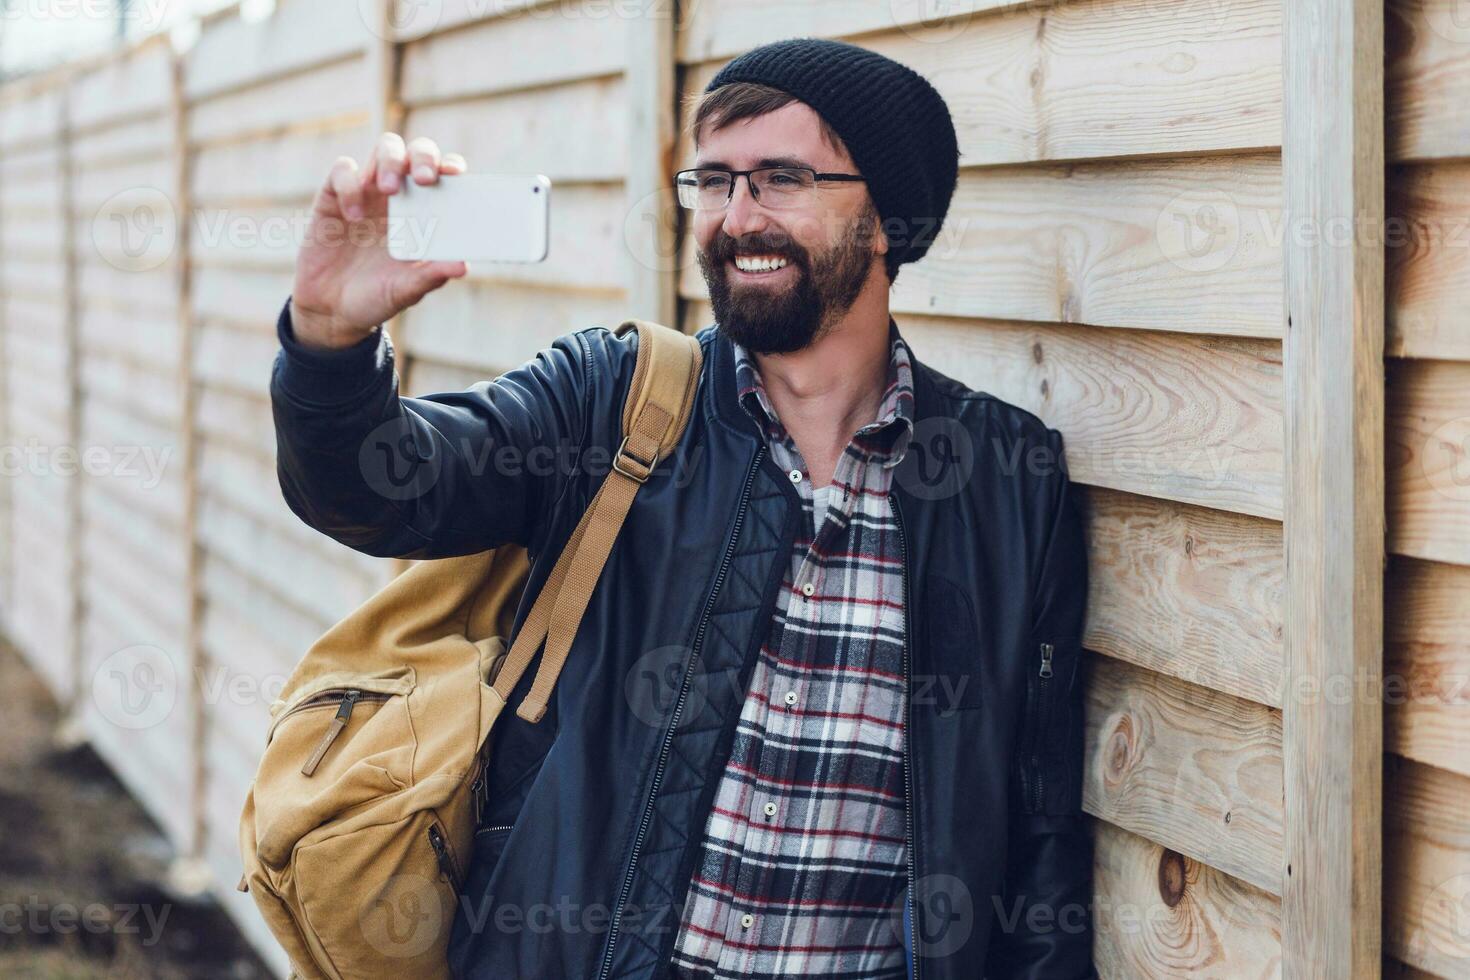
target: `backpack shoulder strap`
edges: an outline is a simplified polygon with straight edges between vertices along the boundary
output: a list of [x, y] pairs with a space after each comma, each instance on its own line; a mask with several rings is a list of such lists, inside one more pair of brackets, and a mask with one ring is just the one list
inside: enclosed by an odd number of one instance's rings
[[691, 416], [702, 362], [702, 352], [697, 338], [651, 321], [629, 318], [613, 330], [619, 338], [636, 329], [638, 342], [634, 373], [624, 406], [621, 443], [610, 471], [565, 546], [495, 678], [493, 688], [506, 701], [544, 638], [547, 642], [533, 685], [516, 710], [519, 717], [534, 723], [541, 719], [597, 582], [636, 493], [659, 461], [675, 448]]

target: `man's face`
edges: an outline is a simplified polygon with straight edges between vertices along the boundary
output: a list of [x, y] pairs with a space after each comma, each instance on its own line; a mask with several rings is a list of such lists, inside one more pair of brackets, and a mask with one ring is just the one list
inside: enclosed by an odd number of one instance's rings
[[[734, 341], [755, 353], [788, 353], [808, 346], [824, 326], [836, 321], [851, 307], [871, 274], [884, 275], [880, 256], [887, 250], [866, 185], [860, 182], [818, 182], [806, 201], [795, 207], [769, 208], [754, 199], [747, 178], [737, 177], [729, 206], [723, 211], [694, 211], [697, 258], [706, 282], [718, 327]], [[810, 106], [796, 101], [774, 112], [733, 123], [717, 131], [705, 130], [694, 166], [751, 169], [768, 165], [767, 159], [803, 164], [817, 171], [859, 174], [848, 153], [829, 147], [820, 133], [818, 116]], [[787, 266], [772, 272], [745, 272], [736, 267], [735, 256], [782, 257]]]

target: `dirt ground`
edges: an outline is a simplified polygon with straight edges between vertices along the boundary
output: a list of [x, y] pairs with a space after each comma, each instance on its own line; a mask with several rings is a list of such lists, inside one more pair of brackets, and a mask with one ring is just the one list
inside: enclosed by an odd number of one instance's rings
[[59, 710], [40, 680], [0, 637], [0, 856], [0, 979], [111, 980], [252, 980], [271, 976], [219, 907], [209, 900], [184, 900], [168, 892], [165, 873], [173, 855], [167, 840], [89, 747], [58, 751], [53, 740]]

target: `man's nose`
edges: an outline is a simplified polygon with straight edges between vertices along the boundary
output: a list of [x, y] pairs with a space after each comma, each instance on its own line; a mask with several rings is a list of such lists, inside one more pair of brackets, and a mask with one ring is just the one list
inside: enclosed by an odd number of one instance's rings
[[766, 223], [765, 209], [756, 200], [752, 191], [749, 175], [739, 175], [734, 178], [734, 183], [732, 197], [727, 206], [723, 226], [725, 233], [736, 240], [742, 235], [763, 229]]

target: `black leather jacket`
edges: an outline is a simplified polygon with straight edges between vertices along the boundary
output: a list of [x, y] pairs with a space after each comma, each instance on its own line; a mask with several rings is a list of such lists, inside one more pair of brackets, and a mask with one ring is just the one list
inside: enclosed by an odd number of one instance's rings
[[[705, 359], [694, 414], [679, 446], [640, 490], [587, 611], [546, 715], [537, 725], [506, 712], [495, 728], [487, 813], [478, 834], [452, 935], [451, 966], [462, 977], [640, 980], [665, 976], [694, 859], [758, 649], [765, 636], [802, 512], [796, 490], [772, 462], [753, 423], [736, 401], [731, 344], [711, 324], [698, 332]], [[1081, 652], [1087, 568], [1079, 502], [1062, 463], [1062, 437], [1030, 413], [950, 379], [914, 356], [915, 435], [892, 486], [906, 555], [910, 889], [895, 908], [918, 980], [989, 977], [1063, 979], [1092, 977], [1091, 840], [1080, 809], [1082, 749]], [[367, 555], [422, 558], [464, 554], [510, 542], [525, 543], [534, 562], [518, 625], [619, 447], [621, 409], [635, 362], [636, 332], [620, 339], [604, 326], [564, 334], [522, 366], [463, 391], [399, 399], [391, 341], [381, 331], [343, 352], [302, 350], [291, 336], [287, 306], [277, 327], [282, 346], [271, 379], [280, 486], [291, 509], [310, 526]], [[530, 686], [534, 661], [510, 703]]]

